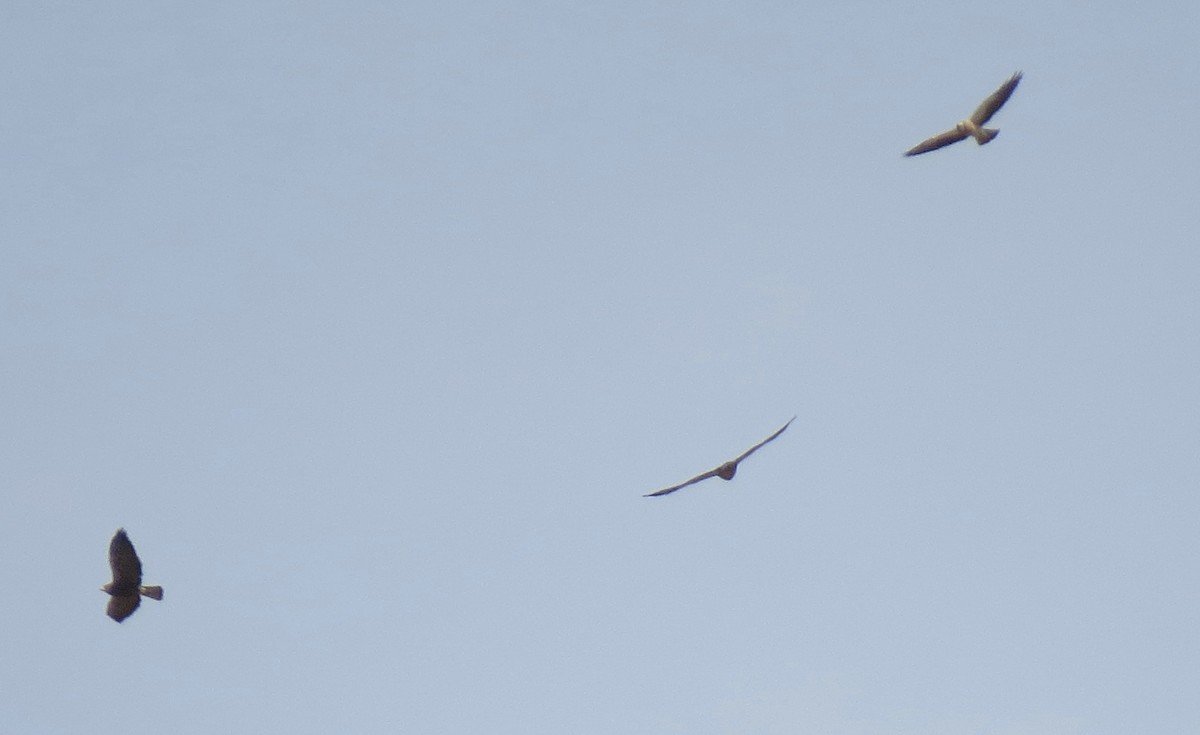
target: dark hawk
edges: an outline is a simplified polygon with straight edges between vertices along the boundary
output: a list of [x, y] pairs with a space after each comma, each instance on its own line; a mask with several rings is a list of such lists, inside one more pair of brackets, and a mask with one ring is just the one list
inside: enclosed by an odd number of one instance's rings
[[162, 600], [163, 590], [161, 586], [143, 586], [141, 562], [124, 528], [118, 530], [110, 542], [109, 559], [113, 580], [100, 588], [111, 596], [107, 608], [107, 615], [117, 622], [121, 622], [132, 614], [139, 607], [141, 595], [157, 600]]
[[714, 477], [719, 477], [724, 480], [732, 480], [736, 473], [739, 463], [747, 458], [761, 447], [775, 439], [795, 420], [795, 416], [784, 425], [772, 434], [734, 459], [726, 462], [715, 468], [690, 479], [682, 483], [645, 495], [644, 497], [655, 497], [669, 494], [689, 485]]

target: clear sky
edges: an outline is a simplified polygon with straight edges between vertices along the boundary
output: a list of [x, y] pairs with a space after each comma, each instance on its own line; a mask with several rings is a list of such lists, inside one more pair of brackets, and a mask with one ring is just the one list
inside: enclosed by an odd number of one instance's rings
[[[8, 3], [0, 11], [0, 511], [8, 597], [0, 640], [0, 724], [9, 733], [721, 734], [732, 733], [1087, 735], [1200, 732], [1200, 142], [1200, 3], [922, 1], [918, 2], [130, 3]], [[104, 616], [108, 539], [123, 525], [164, 594], [119, 626]], [[908, 147], [956, 123], [1017, 69], [1026, 79], [994, 121], [1001, 136], [904, 159]], [[711, 480], [663, 498], [641, 497], [733, 457], [796, 414], [792, 428], [745, 463], [734, 482]]]

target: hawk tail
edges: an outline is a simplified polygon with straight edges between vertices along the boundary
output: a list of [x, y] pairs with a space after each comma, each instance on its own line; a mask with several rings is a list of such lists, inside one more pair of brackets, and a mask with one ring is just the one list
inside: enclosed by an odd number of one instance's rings
[[162, 600], [163, 596], [163, 588], [160, 586], [141, 586], [139, 591], [141, 595], [157, 600]]
[[999, 134], [999, 129], [979, 128], [974, 137], [978, 145], [983, 145], [989, 142]]

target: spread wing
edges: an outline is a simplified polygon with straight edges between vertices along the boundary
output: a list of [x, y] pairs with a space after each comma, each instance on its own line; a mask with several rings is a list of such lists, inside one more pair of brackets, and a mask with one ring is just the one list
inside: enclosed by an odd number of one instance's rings
[[998, 89], [980, 104], [970, 117], [971, 121], [981, 126], [985, 123], [1004, 105], [1015, 90], [1021, 80], [1023, 73], [1018, 71]]
[[905, 152], [904, 156], [913, 156], [933, 151], [964, 139], [969, 136], [967, 133], [959, 131], [957, 127], [939, 134], [922, 142]]
[[138, 607], [140, 603], [140, 596], [136, 590], [131, 594], [118, 596], [110, 596], [106, 611], [108, 616], [118, 622], [120, 622], [131, 615]]
[[[109, 560], [113, 578], [112, 586], [116, 590], [130, 589], [137, 597], [137, 589], [141, 582], [142, 576], [141, 563], [131, 542], [123, 529], [119, 529], [111, 540], [109, 552]], [[137, 606], [136, 599], [129, 611], [130, 614]], [[111, 615], [114, 602], [110, 602], [109, 610]]]
[[644, 497], [654, 497], [669, 494], [682, 488], [707, 479], [718, 476], [719, 468], [715, 468], [690, 479], [680, 484], [663, 489], [643, 496]]
[[793, 416], [789, 421], [776, 431], [765, 439], [747, 450], [733, 461], [736, 465], [748, 457], [760, 448], [775, 439], [786, 430], [797, 416]]

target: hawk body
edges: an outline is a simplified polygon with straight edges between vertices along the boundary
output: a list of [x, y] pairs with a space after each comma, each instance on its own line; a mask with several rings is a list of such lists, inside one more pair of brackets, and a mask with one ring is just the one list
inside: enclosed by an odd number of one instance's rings
[[157, 600], [162, 600], [163, 591], [161, 586], [142, 586], [142, 565], [133, 546], [124, 529], [119, 529], [110, 542], [109, 559], [113, 580], [100, 588], [111, 596], [107, 608], [107, 615], [117, 622], [121, 622], [132, 614], [138, 608], [142, 595]]
[[915, 156], [935, 150], [970, 137], [974, 138], [979, 145], [986, 144], [998, 135], [999, 130], [983, 127], [1006, 102], [1015, 90], [1024, 74], [1017, 72], [979, 105], [969, 118], [958, 123], [954, 128], [927, 139], [906, 152], [904, 156]]
[[762, 441], [752, 447], [733, 460], [728, 461], [715, 468], [690, 479], [682, 483], [646, 495], [643, 497], [655, 497], [669, 494], [689, 485], [714, 477], [718, 477], [724, 480], [732, 480], [736, 474], [739, 463], [763, 446], [776, 438], [795, 420], [795, 416], [786, 423], [786, 424]]

